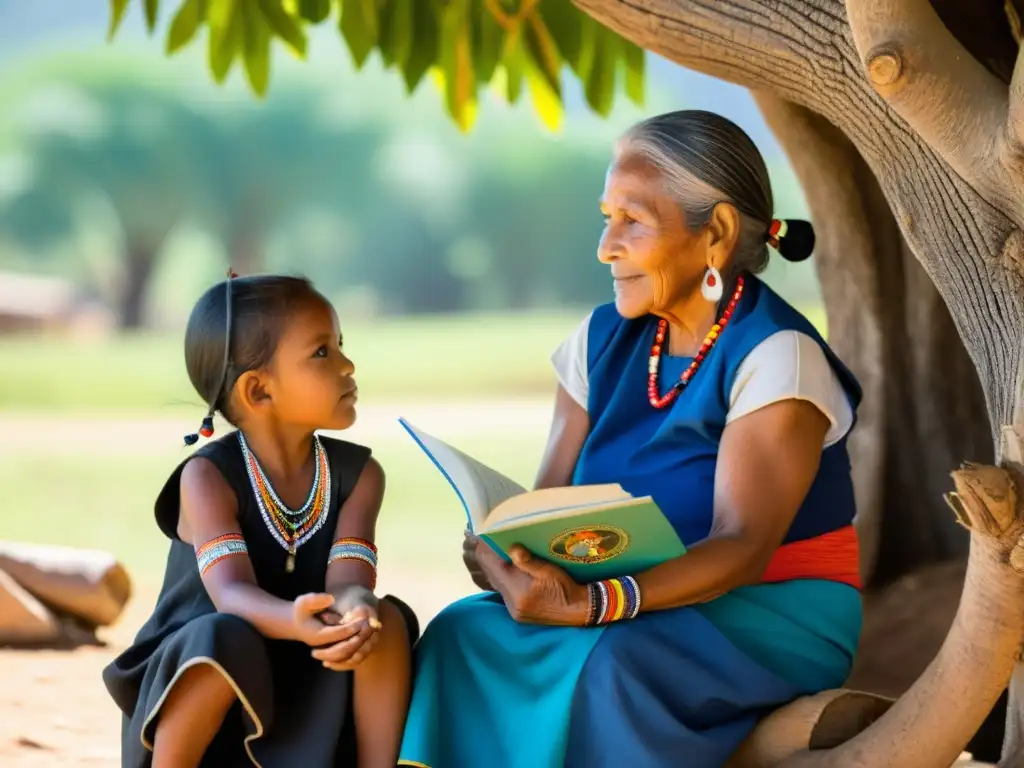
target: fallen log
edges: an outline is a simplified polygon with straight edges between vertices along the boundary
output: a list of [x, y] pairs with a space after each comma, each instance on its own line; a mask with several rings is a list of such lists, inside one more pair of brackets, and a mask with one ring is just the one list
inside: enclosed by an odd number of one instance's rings
[[103, 551], [31, 544], [0, 540], [0, 568], [24, 590], [55, 612], [67, 615], [86, 627], [108, 626], [118, 619], [131, 595], [131, 581], [124, 567], [110, 554]]
[[23, 588], [6, 572], [0, 569], [0, 645], [49, 645], [59, 642], [63, 637], [62, 627], [53, 613]]

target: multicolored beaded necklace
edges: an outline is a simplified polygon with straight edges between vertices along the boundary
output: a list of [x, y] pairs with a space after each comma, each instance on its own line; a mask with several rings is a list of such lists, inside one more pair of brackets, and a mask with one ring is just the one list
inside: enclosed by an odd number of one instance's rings
[[668, 322], [664, 319], [659, 320], [649, 360], [648, 397], [650, 404], [657, 409], [664, 408], [673, 402], [688, 384], [727, 325], [743, 292], [744, 284], [743, 276], [737, 277], [735, 290], [721, 317], [708, 332], [698, 352], [680, 378], [664, 396], [659, 396], [658, 373], [663, 344], [667, 336]]
[[318, 436], [314, 436], [315, 476], [306, 503], [298, 510], [290, 510], [280, 499], [255, 456], [249, 448], [243, 434], [239, 430], [238, 435], [250, 482], [260, 513], [272, 536], [288, 553], [284, 570], [290, 573], [294, 571], [297, 549], [309, 540], [323, 525], [327, 518], [331, 494], [331, 478], [326, 453]]

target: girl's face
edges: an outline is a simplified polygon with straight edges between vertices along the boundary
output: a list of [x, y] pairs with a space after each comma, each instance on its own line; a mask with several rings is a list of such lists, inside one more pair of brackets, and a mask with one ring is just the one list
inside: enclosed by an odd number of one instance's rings
[[354, 423], [356, 418], [355, 406], [358, 392], [354, 376], [354, 363], [342, 353], [342, 340], [336, 313], [326, 301], [319, 297], [310, 297], [295, 313], [281, 336], [278, 347], [268, 369], [264, 386], [272, 404], [273, 414], [281, 423], [315, 429], [346, 429]]

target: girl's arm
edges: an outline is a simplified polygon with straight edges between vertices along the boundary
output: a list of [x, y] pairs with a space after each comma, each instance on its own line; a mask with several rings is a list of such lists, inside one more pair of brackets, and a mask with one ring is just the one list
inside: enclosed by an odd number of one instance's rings
[[830, 421], [817, 407], [805, 400], [788, 400], [775, 403], [735, 420], [724, 429], [716, 466], [713, 527], [708, 537], [690, 548], [684, 556], [657, 566], [636, 576], [642, 594], [642, 610], [658, 610], [709, 601], [735, 588], [757, 582], [786, 535], [817, 474]]
[[[329, 595], [303, 595], [293, 603], [270, 595], [257, 585], [251, 562], [246, 552], [235, 552], [217, 560], [202, 573], [203, 583], [218, 611], [235, 615], [245, 619], [265, 637], [278, 639], [299, 640], [311, 645], [320, 645], [346, 639], [351, 633], [343, 627], [329, 627], [313, 617], [333, 603]], [[232, 542], [237, 548], [241, 540], [241, 531], [237, 519], [237, 497], [215, 465], [205, 458], [198, 457], [189, 461], [182, 471], [180, 483], [180, 513], [178, 525], [178, 537], [200, 551], [204, 545], [222, 536], [232, 536]]]
[[342, 614], [362, 604], [376, 610], [377, 600], [373, 593], [376, 582], [375, 528], [385, 489], [385, 475], [381, 466], [372, 456], [367, 461], [350, 495], [341, 507], [335, 532], [332, 554], [326, 567], [326, 591], [335, 597], [335, 610]]

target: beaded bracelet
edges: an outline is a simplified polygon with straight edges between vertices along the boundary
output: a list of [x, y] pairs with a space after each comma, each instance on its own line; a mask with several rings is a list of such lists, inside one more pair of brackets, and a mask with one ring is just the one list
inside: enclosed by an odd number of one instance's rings
[[210, 540], [195, 549], [200, 575], [202, 576], [217, 563], [226, 558], [234, 555], [247, 554], [247, 546], [242, 534], [233, 533], [221, 535]]
[[590, 604], [586, 626], [595, 626], [625, 619], [633, 619], [638, 615], [641, 604], [640, 586], [632, 576], [627, 576], [619, 578], [604, 580], [588, 584]]
[[375, 588], [377, 575], [377, 548], [373, 543], [367, 540], [353, 537], [345, 537], [337, 540], [333, 543], [329, 553], [328, 566], [337, 561], [344, 560], [355, 560], [363, 562], [370, 566], [372, 572], [370, 586], [371, 590]]

